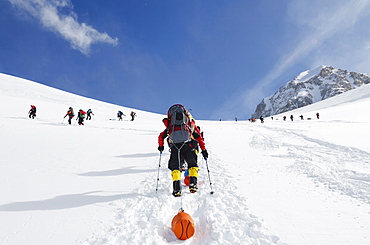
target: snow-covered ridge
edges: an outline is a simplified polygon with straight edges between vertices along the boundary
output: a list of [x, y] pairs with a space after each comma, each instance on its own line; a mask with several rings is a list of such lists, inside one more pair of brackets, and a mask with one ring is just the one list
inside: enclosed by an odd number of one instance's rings
[[310, 79], [311, 78], [315, 76], [320, 73], [320, 71], [326, 67], [327, 66], [322, 65], [312, 70], [308, 70], [300, 73], [295, 79], [294, 77], [294, 81], [296, 81], [296, 83], [303, 82]]
[[353, 72], [349, 72], [346, 70], [339, 69], [328, 66], [321, 66], [315, 69], [306, 71], [301, 73], [291, 81], [287, 83], [271, 96], [263, 99], [261, 103], [257, 105], [256, 110], [251, 117], [257, 118], [261, 116], [265, 117], [285, 112], [312, 104], [317, 102], [337, 95], [370, 83], [370, 76], [366, 74]]

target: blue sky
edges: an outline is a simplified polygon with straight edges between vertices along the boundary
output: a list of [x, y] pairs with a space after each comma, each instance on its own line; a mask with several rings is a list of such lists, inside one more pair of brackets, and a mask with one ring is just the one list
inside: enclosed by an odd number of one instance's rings
[[358, 72], [370, 73], [370, 0], [281, 0], [115, 0], [104, 1], [92, 0], [0, 0], [0, 72], [24, 78], [88, 97], [121, 105], [164, 114], [170, 105], [180, 102], [189, 108], [196, 119], [247, 119], [254, 111], [256, 106], [263, 98], [271, 95], [280, 87], [303, 71], [322, 65], [327, 65]]

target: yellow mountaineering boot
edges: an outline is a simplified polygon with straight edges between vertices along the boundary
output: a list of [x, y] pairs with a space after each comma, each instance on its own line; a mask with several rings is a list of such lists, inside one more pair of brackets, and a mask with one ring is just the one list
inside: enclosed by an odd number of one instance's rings
[[189, 170], [190, 181], [189, 188], [190, 192], [193, 193], [197, 192], [198, 188], [197, 182], [198, 174], [198, 167], [191, 167]]
[[174, 170], [171, 172], [173, 183], [173, 191], [172, 195], [176, 197], [180, 197], [181, 195], [181, 185], [180, 181], [181, 177], [181, 171], [179, 170]]

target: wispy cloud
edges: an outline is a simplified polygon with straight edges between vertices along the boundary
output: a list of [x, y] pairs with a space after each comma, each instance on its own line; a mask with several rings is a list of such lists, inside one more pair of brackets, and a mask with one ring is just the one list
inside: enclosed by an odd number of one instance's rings
[[[236, 92], [222, 107], [216, 114], [219, 117], [225, 117], [230, 118], [237, 115], [237, 111], [253, 111], [262, 98], [268, 96], [266, 92], [271, 85], [283, 74], [287, 72], [296, 62], [301, 62], [316, 50], [320, 50], [326, 42], [335, 36], [353, 27], [359, 23], [359, 19], [369, 13], [369, 9], [370, 1], [366, 0], [339, 1], [337, 0], [325, 1], [315, 0], [311, 1], [299, 0], [294, 0], [288, 10], [290, 20], [301, 32], [289, 34], [296, 40], [294, 44], [290, 44], [290, 48], [286, 50], [286, 54], [282, 56], [271, 70], [262, 80], [258, 81], [254, 87], [246, 91]], [[321, 57], [326, 54], [320, 54]], [[229, 113], [226, 116], [225, 112]], [[359, 47], [353, 47], [354, 49]]]
[[[90, 52], [90, 46], [95, 43], [105, 43], [113, 45], [118, 45], [118, 39], [110, 37], [107, 33], [102, 33], [96, 30], [92, 27], [84, 23], [79, 23], [77, 19], [77, 15], [71, 10], [73, 6], [70, 0], [9, 0], [13, 5], [27, 12], [39, 20], [42, 25], [48, 29], [59, 34], [70, 43], [73, 48], [86, 55]], [[70, 12], [67, 14], [61, 14], [61, 9], [65, 12]]]

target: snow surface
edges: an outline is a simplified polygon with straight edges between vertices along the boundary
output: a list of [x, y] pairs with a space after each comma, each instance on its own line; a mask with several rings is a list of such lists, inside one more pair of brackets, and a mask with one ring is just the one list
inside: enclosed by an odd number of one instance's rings
[[[326, 100], [286, 113], [295, 115], [294, 122], [281, 120], [284, 114], [265, 119], [265, 123], [241, 121], [196, 121], [204, 131], [205, 140], [210, 156], [207, 163], [199, 157], [200, 173], [200, 192], [191, 195], [185, 188], [183, 198], [171, 197], [171, 177], [166, 165], [169, 157], [167, 149], [161, 158], [157, 149], [157, 136], [164, 128], [161, 119], [165, 116], [136, 110], [138, 117], [133, 121], [129, 121], [129, 114], [133, 109], [85, 98], [11, 76], [0, 74], [0, 101], [3, 110], [0, 116], [1, 154], [0, 189], [0, 244], [216, 244], [334, 244], [370, 244], [370, 110], [370, 86], [366, 85]], [[185, 241], [178, 241], [170, 229], [171, 221], [181, 207], [194, 218], [196, 229], [195, 236]], [[68, 125], [64, 116], [69, 106], [79, 109], [92, 109], [95, 115], [82, 126], [74, 124]], [[31, 104], [37, 105], [37, 119], [28, 119], [27, 114]], [[125, 121], [118, 121], [114, 118], [119, 109], [127, 115]], [[210, 194], [211, 189], [207, 171], [207, 164], [209, 168], [214, 194]], [[158, 192], [155, 191], [158, 172], [159, 176]], [[302, 113], [306, 120], [297, 120]], [[316, 111], [320, 113], [319, 121], [315, 116]]]

